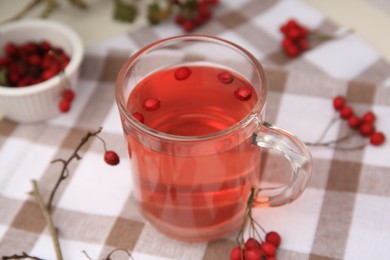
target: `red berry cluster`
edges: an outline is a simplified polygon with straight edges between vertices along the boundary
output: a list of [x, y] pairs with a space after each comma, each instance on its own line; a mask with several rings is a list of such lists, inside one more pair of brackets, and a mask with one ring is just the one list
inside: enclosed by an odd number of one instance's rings
[[63, 70], [68, 64], [70, 60], [69, 55], [60, 48], [52, 46], [48, 41], [44, 40], [39, 42], [31, 42], [31, 41], [18, 45], [12, 42], [8, 42], [4, 47], [4, 55], [0, 57], [0, 73], [2, 73], [0, 85], [12, 87], [23, 87], [33, 85], [47, 80], [53, 77]]
[[287, 22], [280, 27], [280, 31], [283, 33], [284, 37], [281, 43], [283, 49], [285, 54], [290, 57], [295, 57], [302, 53], [310, 48], [310, 44], [308, 39], [309, 31], [306, 27], [303, 26], [293, 19], [289, 19]]
[[254, 238], [250, 238], [246, 241], [244, 246], [237, 246], [231, 251], [230, 258], [232, 260], [277, 260], [276, 256], [277, 250], [281, 242], [281, 238], [279, 234], [274, 231], [266, 233], [265, 240], [260, 242]]
[[175, 17], [175, 22], [181, 26], [184, 31], [189, 32], [202, 25], [211, 19], [212, 15], [211, 8], [219, 4], [219, 0], [191, 0], [187, 1], [173, 0], [173, 3], [179, 7], [179, 13]]
[[376, 120], [376, 115], [370, 111], [365, 113], [361, 118], [355, 114], [352, 107], [346, 103], [345, 97], [341, 96], [336, 96], [333, 100], [333, 106], [335, 110], [339, 112], [341, 118], [347, 121], [350, 128], [358, 130], [360, 134], [364, 137], [370, 137], [370, 144], [377, 146], [382, 145], [385, 141], [385, 135], [381, 132], [376, 131], [376, 128], [374, 124]]
[[75, 94], [73, 90], [69, 89], [65, 89], [62, 93], [62, 97], [58, 105], [60, 112], [65, 113], [69, 111], [71, 107], [71, 104], [75, 96]]

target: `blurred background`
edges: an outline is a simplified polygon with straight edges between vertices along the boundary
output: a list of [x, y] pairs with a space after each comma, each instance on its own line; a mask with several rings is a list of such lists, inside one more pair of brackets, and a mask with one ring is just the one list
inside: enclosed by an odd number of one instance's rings
[[[316, 8], [338, 24], [346, 28], [350, 28], [360, 37], [375, 48], [386, 60], [390, 61], [390, 0], [301, 0]], [[61, 21], [75, 29], [80, 34], [86, 47], [94, 45], [122, 32], [131, 30], [147, 22], [145, 18], [147, 16], [140, 13], [134, 23], [125, 23], [119, 22], [113, 19], [113, 10], [115, 0], [84, 0], [88, 5], [88, 9], [81, 10], [70, 5], [68, 0], [59, 0], [60, 6], [50, 15], [50, 19]], [[31, 1], [29, 0], [1, 0], [0, 5], [0, 21], [3, 21], [19, 11]], [[37, 17], [42, 12], [41, 7], [32, 10], [26, 17]], [[151, 1], [146, 0], [132, 0], [145, 5]], [[237, 1], [235, 0], [221, 0], [221, 2], [226, 1]], [[140, 9], [141, 13], [146, 9]]]

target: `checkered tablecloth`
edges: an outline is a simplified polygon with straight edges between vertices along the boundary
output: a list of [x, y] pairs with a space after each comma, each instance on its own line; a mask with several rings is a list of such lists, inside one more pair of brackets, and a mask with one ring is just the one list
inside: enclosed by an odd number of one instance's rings
[[[0, 256], [24, 252], [47, 259], [55, 259], [49, 234], [35, 200], [28, 194], [31, 189], [30, 179], [36, 179], [43, 194], [46, 198], [60, 170], [60, 165], [49, 164], [55, 158], [67, 158], [87, 131], [103, 127], [102, 135], [110, 149], [118, 151], [122, 159], [120, 165], [114, 168], [103, 163], [103, 149], [97, 140], [90, 142], [82, 152], [83, 159], [70, 166], [71, 175], [59, 189], [55, 200], [54, 221], [59, 230], [60, 242], [65, 259], [87, 259], [80, 251], [85, 250], [92, 259], [101, 259], [116, 247], [132, 251], [134, 259], [158, 260], [167, 259], [203, 260], [228, 259], [235, 236], [207, 243], [183, 243], [168, 238], [158, 232], [145, 221], [135, 206], [128, 159], [118, 113], [114, 99], [114, 82], [119, 69], [125, 60], [138, 49], [161, 38], [182, 34], [182, 30], [171, 22], [154, 27], [143, 26], [87, 49], [81, 72], [76, 100], [70, 113], [39, 124], [18, 124], [4, 119], [0, 121]], [[256, 0], [233, 1], [224, 0], [215, 11], [215, 17], [205, 26], [198, 29], [194, 33], [217, 36], [230, 40], [248, 49], [265, 65], [270, 82], [270, 89], [266, 120], [289, 130], [305, 141], [315, 141], [335, 114], [332, 105], [332, 97], [344, 94], [359, 114], [372, 109], [378, 116], [377, 127], [390, 137], [390, 65], [370, 46], [353, 34], [324, 43], [293, 59], [288, 58], [281, 52], [279, 26], [290, 18], [294, 18], [311, 29], [322, 33], [337, 34], [344, 30], [313, 8], [300, 1]], [[363, 150], [343, 151], [324, 147], [311, 149], [314, 162], [313, 173], [308, 189], [296, 202], [279, 208], [254, 209], [255, 218], [268, 230], [276, 230], [282, 235], [283, 241], [278, 254], [278, 259], [390, 259], [390, 141], [380, 147], [367, 146]], [[279, 163], [276, 155], [268, 154], [265, 158], [264, 171], [279, 174], [289, 170], [285, 164]], [[348, 128], [340, 119], [331, 129], [325, 140], [330, 140], [344, 135]]]

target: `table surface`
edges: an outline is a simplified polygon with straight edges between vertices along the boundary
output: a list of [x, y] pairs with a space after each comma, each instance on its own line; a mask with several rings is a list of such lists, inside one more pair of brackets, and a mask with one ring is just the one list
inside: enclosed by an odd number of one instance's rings
[[[141, 18], [133, 25], [117, 23], [111, 19], [112, 1], [91, 1], [87, 12], [72, 10], [65, 2], [52, 17], [73, 27], [81, 35], [86, 47], [86, 54], [82, 66], [74, 106], [70, 112], [43, 123], [22, 125], [5, 119], [0, 120], [0, 256], [24, 252], [47, 259], [54, 259], [54, 253], [45, 223], [34, 200], [29, 195], [31, 179], [36, 179], [45, 197], [53, 184], [60, 167], [49, 163], [55, 158], [66, 158], [86, 132], [103, 126], [102, 135], [111, 149], [116, 150], [122, 159], [118, 167], [112, 168], [102, 162], [102, 147], [97, 139], [89, 143], [83, 151], [83, 159], [71, 166], [69, 178], [61, 187], [55, 200], [54, 221], [60, 232], [60, 241], [65, 259], [86, 259], [79, 251], [85, 250], [94, 259], [101, 259], [116, 247], [132, 251], [135, 259], [159, 260], [168, 259], [205, 260], [228, 259], [230, 250], [235, 244], [235, 234], [217, 241], [193, 244], [176, 241], [164, 236], [147, 223], [137, 209], [129, 173], [129, 162], [114, 98], [114, 83], [118, 70], [130, 54], [148, 44], [162, 38], [184, 33], [175, 24], [165, 23], [155, 27], [147, 26]], [[332, 106], [332, 98], [343, 94], [359, 116], [372, 109], [377, 115], [376, 127], [390, 137], [390, 91], [389, 34], [382, 28], [389, 28], [389, 3], [384, 0], [351, 1], [289, 0], [254, 0], [232, 1], [224, 0], [215, 11], [215, 17], [205, 26], [198, 29], [196, 33], [220, 36], [244, 46], [264, 64], [270, 85], [267, 108], [267, 120], [294, 133], [304, 141], [315, 141], [336, 114]], [[309, 147], [313, 157], [313, 174], [307, 190], [297, 201], [283, 207], [254, 210], [254, 217], [268, 230], [276, 230], [282, 235], [283, 241], [278, 252], [278, 259], [351, 259], [390, 259], [390, 221], [390, 160], [390, 145], [388, 141], [382, 147], [374, 147], [358, 134], [336, 147]], [[279, 46], [282, 37], [277, 28], [290, 17], [295, 17], [311, 29], [326, 34], [336, 34], [346, 28], [353, 28], [355, 33], [323, 43], [293, 59], [286, 57]], [[291, 170], [272, 153], [263, 158], [265, 178], [282, 175]], [[324, 140], [341, 138], [350, 132], [346, 121], [336, 120]], [[7, 0], [0, 3], [0, 18], [6, 17], [18, 8], [13, 0]], [[363, 144], [365, 149], [342, 150], [341, 147]]]

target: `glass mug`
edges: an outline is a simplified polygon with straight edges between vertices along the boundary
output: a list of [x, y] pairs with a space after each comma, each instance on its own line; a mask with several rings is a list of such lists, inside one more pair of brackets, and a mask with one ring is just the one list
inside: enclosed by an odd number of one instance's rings
[[233, 232], [241, 225], [246, 204], [251, 188], [261, 182], [261, 148], [270, 148], [282, 154], [290, 163], [292, 167], [291, 179], [282, 189], [257, 189], [254, 207], [268, 207], [279, 206], [293, 201], [299, 197], [307, 186], [311, 172], [311, 156], [304, 144], [291, 134], [265, 122], [264, 117], [267, 94], [267, 80], [263, 67], [256, 58], [240, 46], [225, 40], [209, 36], [187, 35], [161, 40], [142, 49], [126, 61], [118, 75], [116, 85], [116, 100], [128, 149], [134, 188], [134, 194], [142, 214], [156, 229], [175, 239], [192, 242], [215, 240]]

